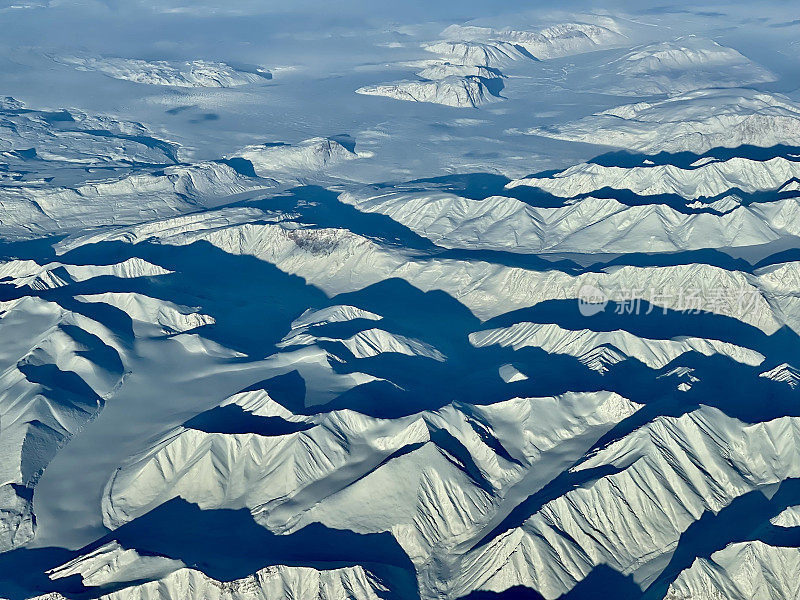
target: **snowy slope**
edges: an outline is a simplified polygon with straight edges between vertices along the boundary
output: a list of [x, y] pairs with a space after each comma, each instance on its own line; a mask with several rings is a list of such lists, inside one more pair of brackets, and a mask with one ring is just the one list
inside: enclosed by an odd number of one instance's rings
[[[219, 163], [202, 163], [188, 166], [170, 166], [159, 172], [131, 175], [118, 179], [88, 182], [76, 187], [57, 187], [37, 185], [23, 185], [4, 188], [0, 194], [0, 198], [9, 213], [0, 228], [5, 239], [28, 238], [54, 232], [71, 232], [98, 226], [129, 222], [134, 223], [194, 211], [205, 203], [215, 203], [246, 192], [268, 189], [276, 184], [271, 181], [259, 181], [243, 177], [227, 165]], [[113, 214], [97, 209], [111, 207]]]
[[800, 174], [800, 163], [779, 156], [762, 162], [735, 157], [728, 160], [710, 162], [692, 169], [682, 169], [673, 165], [659, 165], [633, 168], [609, 167], [587, 163], [571, 167], [550, 177], [533, 177], [516, 180], [509, 183], [508, 188], [524, 185], [540, 188], [556, 196], [569, 198], [592, 193], [604, 188], [619, 190], [628, 190], [639, 196], [677, 195], [687, 199], [711, 198], [733, 193], [751, 194], [758, 191], [769, 191], [781, 189], [791, 180], [797, 179]]
[[102, 409], [105, 399], [121, 381], [124, 367], [117, 341], [107, 328], [77, 312], [68, 311], [53, 303], [34, 297], [24, 297], [15, 301], [0, 303], [0, 331], [5, 341], [0, 360], [0, 417], [2, 424], [0, 443], [3, 449], [2, 490], [0, 497], [0, 548], [4, 551], [20, 546], [34, 537], [34, 521], [31, 509], [32, 492], [43, 472], [58, 450]]
[[712, 40], [695, 36], [687, 36], [673, 40], [640, 46], [626, 52], [620, 57], [594, 68], [588, 76], [588, 87], [623, 96], [673, 95], [708, 88], [736, 88], [775, 81], [777, 77], [733, 48], [722, 45]]
[[800, 131], [800, 107], [787, 98], [750, 89], [700, 90], [676, 95], [664, 100], [624, 105], [598, 113], [575, 122], [552, 127], [526, 129], [523, 133], [565, 140], [587, 142], [649, 153], [686, 151], [700, 153], [716, 147], [733, 148], [744, 145], [767, 147], [780, 144], [795, 145]]
[[288, 176], [296, 177], [306, 175], [322, 170], [339, 162], [355, 159], [358, 155], [335, 140], [324, 138], [312, 138], [293, 145], [280, 143], [248, 146], [226, 157], [230, 159], [243, 159], [249, 162], [257, 175], [269, 178]]
[[789, 597], [799, 594], [797, 580], [786, 576], [794, 569], [798, 559], [798, 552], [796, 548], [787, 548], [775, 547], [757, 541], [745, 543], [733, 544], [715, 553], [708, 559], [699, 559], [671, 585], [666, 597], [670, 600], [688, 599], [725, 598], [735, 600]]
[[[133, 582], [138, 582], [135, 586], [98, 594], [104, 600], [120, 600], [124, 598], [147, 600], [180, 595], [185, 598], [227, 600], [264, 599], [282, 596], [291, 597], [313, 597], [323, 599], [350, 597], [378, 600], [385, 588], [361, 567], [346, 567], [338, 569], [320, 570], [306, 567], [276, 566], [263, 569], [245, 578], [222, 582], [214, 579], [197, 570], [188, 568], [179, 561], [160, 556], [143, 555], [132, 549], [125, 549], [115, 540], [48, 572], [52, 580], [73, 576], [79, 576], [86, 588], [100, 588]], [[57, 594], [46, 598], [55, 599], [64, 597]]]
[[199, 60], [189, 61], [181, 63], [165, 61], [150, 61], [126, 58], [79, 56], [55, 56], [54, 61], [71, 66], [82, 71], [98, 71], [111, 77], [143, 84], [181, 87], [216, 88], [224, 88], [244, 85], [271, 78], [271, 74], [266, 69], [260, 68], [251, 72], [236, 69], [224, 63]]
[[633, 357], [654, 369], [660, 369], [685, 352], [693, 351], [708, 355], [718, 353], [729, 357], [739, 362], [753, 366], [759, 366], [764, 358], [759, 353], [743, 348], [713, 340], [693, 338], [684, 338], [672, 340], [654, 340], [638, 338], [623, 331], [599, 333], [588, 330], [569, 331], [552, 324], [541, 325], [523, 322], [507, 328], [477, 332], [470, 336], [470, 342], [479, 347], [492, 345], [509, 346], [515, 350], [532, 346], [540, 347], [551, 353], [568, 354], [582, 358], [602, 347], [609, 347], [616, 350], [624, 357]]
[[[383, 96], [395, 99], [416, 102], [426, 102], [455, 107], [477, 107], [488, 102], [496, 101], [497, 97], [491, 94], [481, 78], [472, 76], [462, 77], [453, 75], [429, 81], [408, 81], [357, 88], [356, 93], [366, 95]], [[435, 76], [439, 73], [426, 73], [426, 75]]]
[[[386, 214], [443, 247], [507, 250], [514, 252], [630, 252], [640, 250], [655, 252], [755, 245], [797, 235], [793, 218], [785, 218], [798, 212], [797, 198], [739, 206], [721, 215], [705, 210], [680, 210], [661, 203], [629, 205], [612, 198], [589, 197], [557, 207], [537, 207], [513, 198], [498, 196], [475, 200], [435, 191], [423, 192], [399, 192], [384, 189], [342, 194], [341, 199], [362, 211]], [[533, 184], [566, 196], [583, 189], [597, 186], [595, 177], [583, 175], [581, 166], [559, 178], [530, 178], [512, 182], [511, 187]], [[681, 189], [679, 182], [654, 178], [654, 185], [661, 189]], [[707, 190], [723, 188], [731, 183], [712, 177]], [[626, 169], [621, 178], [625, 181], [634, 177]], [[585, 170], [590, 172], [604, 169], [589, 165]], [[698, 189], [686, 182], [683, 188]], [[747, 175], [736, 173], [737, 178], [745, 179]], [[624, 184], [603, 181], [620, 187]]]
[[555, 58], [588, 52], [620, 43], [624, 37], [617, 22], [609, 18], [598, 18], [596, 23], [562, 23], [540, 29], [523, 30], [515, 29], [496, 29], [474, 26], [451, 25], [442, 32], [443, 37], [450, 40], [466, 40], [472, 42], [484, 40], [497, 40], [519, 46], [532, 56], [541, 60]]

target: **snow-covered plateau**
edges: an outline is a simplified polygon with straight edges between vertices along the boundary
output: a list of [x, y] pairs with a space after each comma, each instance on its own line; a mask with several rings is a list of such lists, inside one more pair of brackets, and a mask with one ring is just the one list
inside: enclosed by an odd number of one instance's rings
[[165, 61], [148, 61], [135, 59], [108, 57], [74, 56], [55, 56], [54, 61], [85, 71], [98, 71], [113, 78], [151, 85], [208, 88], [224, 88], [244, 85], [271, 78], [270, 72], [262, 67], [242, 71], [224, 63], [196, 60], [180, 63]]

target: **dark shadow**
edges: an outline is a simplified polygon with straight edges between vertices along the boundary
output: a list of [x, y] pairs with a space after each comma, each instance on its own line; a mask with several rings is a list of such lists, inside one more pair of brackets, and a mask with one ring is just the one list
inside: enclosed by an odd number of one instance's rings
[[609, 167], [614, 166], [628, 168], [658, 165], [673, 165], [685, 169], [693, 169], [692, 164], [703, 158], [712, 158], [723, 161], [738, 157], [756, 161], [765, 161], [778, 157], [794, 160], [800, 155], [800, 146], [777, 145], [769, 147], [764, 147], [748, 145], [743, 145], [731, 148], [721, 147], [713, 148], [701, 154], [688, 152], [648, 154], [625, 151], [614, 151], [603, 154], [592, 159], [587, 162]]
[[475, 591], [465, 596], [463, 596], [458, 600], [545, 600], [544, 596], [532, 589], [522, 586], [515, 586], [501, 592], [483, 591]]
[[306, 414], [305, 398], [306, 394], [306, 388], [305, 381], [296, 369], [289, 372], [254, 384], [242, 391], [265, 390], [272, 399], [291, 412], [295, 414]]
[[559, 598], [566, 600], [597, 600], [601, 598], [612, 598], [616, 600], [639, 600], [642, 596], [642, 591], [630, 576], [626, 576], [606, 565], [599, 565], [592, 570], [588, 576], [576, 584], [574, 588]]
[[50, 581], [43, 572], [115, 540], [124, 547], [136, 549], [140, 554], [164, 556], [182, 561], [189, 567], [201, 571], [213, 579], [225, 582], [243, 578], [271, 565], [305, 566], [320, 569], [329, 569], [361, 565], [391, 589], [388, 598], [418, 598], [413, 563], [390, 534], [359, 534], [346, 530], [331, 529], [315, 523], [289, 535], [276, 535], [256, 523], [248, 510], [200, 510], [196, 505], [174, 498], [77, 552], [54, 549], [20, 550], [0, 555], [0, 574], [10, 575], [12, 579], [0, 584], [0, 589], [12, 600], [30, 597], [22, 594], [31, 590], [43, 592], [57, 591], [74, 600], [87, 600], [136, 583], [132, 582], [96, 589], [83, 588], [78, 578]]
[[219, 163], [225, 164], [230, 167], [236, 172], [241, 175], [249, 177], [258, 177], [251, 161], [240, 157], [235, 157], [231, 158], [218, 160]]
[[[624, 575], [605, 565], [599, 565], [592, 570], [587, 577], [576, 584], [574, 588], [567, 593], [559, 597], [559, 600], [598, 600], [604, 598], [613, 598], [613, 600], [639, 600], [642, 596], [642, 591], [631, 577]], [[474, 591], [458, 600], [544, 600], [544, 596], [532, 589], [519, 585], [500, 592], [482, 591]]]
[[240, 405], [230, 404], [201, 413], [183, 424], [185, 427], [209, 433], [238, 434], [252, 433], [257, 435], [270, 437], [286, 435], [310, 429], [314, 424], [288, 421], [278, 416], [258, 416], [244, 410]]
[[769, 520], [787, 507], [800, 504], [800, 479], [786, 479], [780, 485], [776, 493], [770, 498], [759, 490], [755, 490], [738, 497], [716, 514], [708, 510], [684, 531], [668, 564], [654, 582], [647, 588], [645, 596], [646, 600], [655, 600], [663, 597], [672, 582], [698, 558], [709, 558], [715, 552], [733, 543], [755, 540], [760, 540], [770, 544], [797, 547], [800, 543], [800, 532], [798, 528], [786, 529], [770, 525]]

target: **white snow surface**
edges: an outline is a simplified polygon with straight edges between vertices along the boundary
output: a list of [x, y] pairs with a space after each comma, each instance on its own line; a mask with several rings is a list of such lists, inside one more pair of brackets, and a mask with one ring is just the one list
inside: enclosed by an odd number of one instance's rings
[[505, 66], [516, 60], [528, 60], [532, 58], [519, 45], [502, 41], [481, 42], [467, 41], [440, 41], [425, 45], [424, 50], [436, 54], [443, 59], [458, 64], [493, 68]]
[[[477, 107], [486, 103], [496, 101], [498, 98], [489, 92], [481, 78], [473, 76], [466, 76], [449, 75], [429, 81], [404, 81], [395, 83], [367, 86], [357, 89], [356, 93], [375, 96], [383, 96], [395, 99], [416, 102], [426, 102], [454, 107]], [[430, 76], [437, 74], [425, 73]]]
[[540, 188], [556, 196], [570, 198], [594, 192], [604, 188], [619, 190], [628, 190], [638, 195], [649, 196], [672, 194], [688, 199], [715, 197], [735, 191], [747, 193], [782, 189], [787, 181], [797, 179], [800, 174], [800, 163], [780, 157], [759, 161], [737, 157], [724, 161], [717, 161], [689, 169], [682, 169], [673, 165], [662, 165], [630, 168], [610, 167], [589, 163], [573, 166], [551, 177], [529, 177], [510, 182], [507, 187], [511, 188], [522, 185]]
[[549, 59], [579, 54], [611, 46], [621, 42], [624, 38], [619, 25], [613, 18], [596, 18], [594, 23], [562, 23], [539, 29], [526, 30], [512, 29], [496, 29], [474, 26], [451, 25], [442, 32], [443, 37], [450, 40], [467, 40], [471, 42], [482, 40], [497, 40], [519, 46], [536, 59]]
[[785, 509], [778, 515], [769, 520], [771, 524], [781, 527], [791, 528], [800, 526], [800, 506], [790, 506]]
[[570, 331], [552, 324], [541, 324], [522, 322], [507, 328], [482, 331], [470, 335], [470, 342], [479, 347], [494, 345], [509, 346], [515, 350], [531, 346], [538, 347], [552, 353], [567, 354], [580, 358], [591, 356], [600, 347], [610, 348], [626, 357], [634, 357], [654, 369], [660, 369], [685, 352], [692, 351], [707, 355], [716, 354], [727, 356], [738, 362], [752, 366], [758, 366], [763, 362], [764, 356], [757, 352], [727, 343], [714, 340], [688, 337], [668, 340], [656, 340], [637, 337], [624, 331], [596, 332], [589, 330]]
[[721, 88], [738, 88], [775, 81], [777, 77], [768, 70], [748, 58], [735, 49], [698, 36], [685, 36], [673, 40], [643, 45], [626, 52], [621, 56], [600, 66], [590, 77], [588, 86], [600, 90], [607, 90], [622, 96], [675, 95], [700, 89]]
[[281, 143], [257, 145], [250, 145], [228, 156], [228, 158], [241, 158], [251, 162], [256, 173], [262, 177], [273, 177], [283, 175], [302, 175], [322, 170], [339, 162], [355, 159], [359, 156], [335, 140], [324, 138], [311, 138], [294, 145]]
[[791, 597], [799, 592], [797, 580], [788, 575], [800, 561], [800, 553], [797, 548], [774, 547], [759, 541], [732, 544], [708, 558], [699, 559], [670, 586], [666, 598], [670, 600], [700, 600], [722, 598], [733, 600], [766, 600], [778, 597]]
[[[175, 568], [161, 577], [156, 577], [154, 572], [148, 570], [148, 563], [153, 563], [152, 570], [168, 568], [174, 561], [158, 557], [136, 557], [134, 551], [123, 551], [133, 553], [130, 558], [138, 561], [129, 565], [119, 563], [125, 559], [114, 552], [115, 548], [103, 548], [103, 554], [94, 553], [76, 560], [77, 564], [67, 564], [50, 576], [66, 576], [66, 571], [79, 569], [85, 573], [87, 569], [95, 577], [94, 569], [107, 570], [109, 575], [125, 578], [134, 576], [144, 578], [144, 582], [116, 591], [101, 593], [96, 597], [103, 600], [160, 600], [178, 595], [183, 598], [198, 600], [266, 600], [278, 597], [313, 597], [322, 600], [333, 600], [346, 597], [368, 600], [378, 600], [386, 588], [360, 566], [326, 570], [281, 565], [264, 568], [247, 577], [230, 581], [216, 580], [195, 569], [187, 568]], [[38, 597], [32, 600], [60, 600], [66, 597], [56, 593]], [[91, 586], [95, 580], [90, 576], [83, 579], [84, 585]]]
[[788, 98], [778, 95], [744, 88], [726, 90], [700, 90], [687, 92], [662, 100], [637, 102], [602, 111], [574, 122], [547, 128], [532, 128], [520, 131], [524, 133], [564, 140], [586, 142], [648, 153], [689, 151], [700, 154], [714, 148], [733, 148], [744, 145], [767, 147], [782, 144], [795, 145], [800, 134], [800, 106]]
[[269, 71], [263, 68], [255, 69], [251, 72], [236, 69], [226, 63], [197, 60], [183, 62], [157, 61], [149, 61], [129, 58], [78, 56], [55, 56], [54, 61], [85, 71], [97, 71], [114, 78], [143, 84], [195, 88], [226, 88], [250, 84], [270, 77]]

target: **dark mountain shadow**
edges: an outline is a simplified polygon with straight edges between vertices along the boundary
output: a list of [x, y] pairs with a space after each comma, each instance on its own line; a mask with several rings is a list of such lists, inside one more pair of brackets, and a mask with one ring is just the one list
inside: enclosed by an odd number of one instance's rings
[[655, 205], [662, 205], [687, 215], [704, 214], [720, 215], [725, 214], [711, 207], [690, 208], [686, 205], [695, 200], [709, 204], [729, 196], [736, 196], [741, 205], [746, 206], [756, 203], [768, 203], [797, 196], [796, 192], [789, 191], [769, 190], [753, 192], [746, 191], [734, 186], [716, 195], [710, 196], [699, 196], [693, 200], [689, 200], [678, 194], [653, 194], [647, 195], [639, 194], [627, 189], [604, 187], [598, 188], [588, 193], [578, 194], [568, 199], [573, 200], [582, 200], [588, 198], [598, 198], [614, 200], [629, 207]]
[[55, 257], [55, 252], [53, 246], [63, 239], [65, 235], [58, 236], [48, 236], [31, 240], [13, 241], [5, 240], [0, 236], [0, 259], [7, 260], [30, 258], [34, 259], [41, 263], [51, 260]]
[[[611, 304], [605, 313], [586, 318], [580, 314], [574, 301], [552, 301], [510, 313], [481, 324], [461, 305], [442, 292], [423, 293], [401, 280], [387, 280], [364, 290], [334, 297], [331, 302], [352, 304], [387, 316], [380, 321], [362, 323], [428, 342], [446, 354], [449, 360], [442, 362], [423, 357], [387, 353], [357, 360], [338, 342], [319, 342], [329, 352], [348, 359], [345, 363], [331, 363], [339, 373], [366, 372], [391, 382], [374, 382], [356, 387], [322, 407], [307, 407], [287, 401], [286, 407], [304, 414], [347, 407], [373, 416], [392, 418], [428, 409], [435, 409], [452, 401], [486, 405], [518, 395], [528, 397], [556, 395], [569, 391], [613, 390], [641, 404], [653, 405], [640, 415], [668, 414], [678, 416], [703, 404], [715, 405], [731, 416], [754, 422], [779, 415], [796, 413], [796, 398], [789, 387], [758, 377], [763, 368], [743, 365], [722, 356], [687, 352], [661, 370], [652, 370], [633, 358], [609, 367], [603, 376], [570, 356], [550, 354], [534, 347], [517, 350], [495, 346], [475, 349], [466, 337], [470, 331], [512, 324], [523, 320], [542, 323], [554, 322], [568, 329], [590, 328], [597, 331], [625, 330], [639, 336], [658, 339], [689, 335], [727, 341], [758, 350], [767, 356], [782, 357], [798, 350], [797, 335], [784, 329], [770, 337], [753, 327], [724, 316], [708, 314], [689, 315], [655, 308], [650, 315], [616, 315]], [[678, 380], [656, 378], [678, 365], [695, 369], [701, 381], [688, 393], [676, 392]], [[496, 374], [500, 364], [515, 362], [531, 379], [506, 385]], [[353, 323], [338, 323], [312, 328], [314, 333], [342, 336], [354, 334], [360, 329]], [[767, 405], [753, 403], [749, 395], [771, 399]]]
[[276, 535], [256, 523], [248, 510], [201, 510], [195, 505], [177, 498], [165, 503], [142, 516], [122, 526], [93, 545], [101, 545], [115, 539], [125, 546], [139, 549], [181, 560], [220, 581], [239, 579], [271, 564], [317, 565], [328, 564], [351, 565], [378, 563], [413, 570], [410, 560], [390, 534], [358, 534], [348, 530], [330, 529], [318, 523], [307, 526], [292, 534]]
[[800, 261], [800, 248], [791, 248], [774, 254], [757, 262], [753, 267], [754, 270], [760, 268], [779, 263]]
[[[592, 570], [588, 576], [576, 584], [574, 588], [567, 593], [559, 597], [559, 600], [597, 600], [601, 598], [612, 598], [616, 600], [639, 600], [642, 596], [642, 591], [630, 576], [626, 576], [605, 565], [599, 565]], [[500, 592], [482, 591], [475, 591], [463, 597], [458, 600], [544, 600], [544, 596], [532, 589], [519, 585]]]
[[523, 268], [528, 270], [545, 272], [556, 270], [575, 275], [585, 272], [586, 267], [574, 260], [563, 258], [555, 254], [538, 254], [486, 249], [446, 249], [442, 248], [435, 256], [440, 259], [448, 259], [464, 261], [480, 261], [508, 267]]
[[497, 97], [502, 97], [501, 93], [505, 86], [504, 81], [500, 78], [485, 78], [481, 77], [479, 78], [490, 94]]
[[432, 429], [430, 432], [430, 439], [437, 447], [444, 451], [443, 455], [450, 460], [461, 470], [480, 488], [490, 494], [493, 492], [494, 488], [492, 484], [483, 474], [469, 450], [462, 442], [446, 430], [442, 429]]
[[289, 372], [254, 384], [244, 390], [242, 392], [261, 390], [265, 390], [272, 399], [291, 412], [295, 414], [307, 414], [305, 405], [306, 389], [305, 381], [296, 369]]
[[[43, 291], [39, 295], [72, 309], [78, 303], [70, 304], [73, 295], [118, 291], [135, 292], [181, 305], [198, 306], [201, 311], [214, 317], [216, 323], [203, 327], [203, 336], [255, 358], [267, 356], [275, 351], [275, 345], [289, 330], [289, 324], [307, 307], [328, 306], [329, 300], [321, 290], [305, 283], [302, 278], [284, 273], [271, 264], [251, 256], [229, 254], [203, 240], [186, 246], [169, 246], [145, 242], [134, 245], [114, 242], [82, 246], [62, 258], [75, 264], [103, 264], [119, 262], [136, 256], [175, 272], [167, 275], [130, 279], [99, 277], [54, 290]], [[122, 325], [111, 320], [109, 307], [98, 303], [82, 310], [115, 330]], [[100, 317], [97, 313], [104, 309], [108, 315]]]
[[771, 336], [754, 326], [732, 317], [708, 312], [692, 313], [660, 308], [642, 299], [637, 313], [630, 314], [625, 311], [626, 307], [610, 300], [602, 312], [589, 316], [581, 314], [577, 300], [565, 300], [548, 300], [531, 307], [505, 313], [483, 323], [484, 328], [508, 327], [520, 322], [554, 323], [563, 328], [573, 330], [588, 329], [607, 332], [622, 330], [643, 338], [658, 339], [667, 339], [678, 336], [698, 337], [729, 342], [766, 353], [778, 352], [783, 355], [800, 349], [800, 336], [784, 327]]
[[656, 267], [700, 264], [719, 267], [731, 271], [740, 271], [751, 274], [755, 267], [745, 260], [740, 258], [735, 258], [719, 249], [707, 248], [703, 249], [664, 253], [654, 253], [632, 252], [590, 265], [585, 271], [598, 271], [605, 268], [615, 266]]
[[124, 366], [121, 358], [117, 350], [111, 346], [107, 345], [101, 338], [92, 333], [72, 324], [63, 323], [58, 327], [85, 349], [75, 350], [76, 355], [85, 358], [95, 364], [103, 371], [117, 377], [121, 377], [124, 371]]
[[73, 600], [88, 600], [141, 582], [131, 582], [100, 588], [84, 588], [78, 576], [52, 581], [44, 574], [46, 570], [88, 553], [109, 542], [116, 541], [124, 547], [135, 549], [141, 554], [163, 556], [176, 559], [216, 580], [227, 582], [246, 577], [263, 568], [274, 565], [304, 566], [320, 569], [329, 569], [360, 565], [372, 573], [391, 590], [386, 597], [401, 600], [418, 597], [414, 567], [408, 557], [390, 534], [358, 534], [348, 530], [331, 529], [319, 524], [309, 525], [292, 534], [276, 535], [257, 524], [248, 510], [201, 510], [195, 505], [176, 498], [158, 507], [78, 551], [51, 548], [31, 550], [18, 550], [0, 555], [0, 593], [11, 600], [22, 600], [30, 596], [31, 591], [42, 593], [56, 591]]
[[72, 579], [68, 582], [56, 584], [49, 579], [45, 572], [75, 558], [76, 553], [67, 549], [50, 547], [30, 549], [21, 548], [0, 554], [0, 597], [10, 600], [26, 600], [34, 596], [54, 591], [56, 585], [63, 585], [68, 591], [77, 591], [84, 589], [81, 583]]
[[346, 133], [341, 134], [333, 135], [327, 138], [338, 143], [346, 149], [351, 152], [355, 152], [357, 140], [350, 135]]
[[68, 410], [84, 414], [85, 418], [96, 413], [104, 404], [104, 400], [78, 375], [71, 371], [63, 371], [54, 364], [17, 363], [17, 367], [27, 380], [34, 384], [38, 384], [43, 388], [42, 395], [52, 402]]
[[384, 280], [358, 291], [340, 294], [332, 298], [332, 302], [355, 305], [383, 316], [383, 320], [376, 322], [375, 326], [387, 329], [411, 337], [421, 339], [431, 344], [450, 358], [460, 358], [466, 353], [470, 353], [472, 348], [467, 339], [465, 334], [480, 327], [480, 320], [471, 313], [467, 307], [445, 292], [438, 290], [424, 292], [402, 279], [392, 278]]
[[437, 252], [436, 257], [468, 261], [483, 261], [488, 263], [537, 271], [559, 271], [573, 275], [578, 275], [589, 272], [595, 273], [614, 266], [650, 267], [692, 265], [708, 265], [732, 271], [753, 272], [755, 268], [797, 259], [795, 250], [785, 248], [792, 242], [788, 239], [763, 244], [731, 248], [723, 250], [708, 248], [669, 252], [640, 252], [579, 254], [572, 252], [559, 252], [534, 254], [501, 250], [479, 249], [442, 249]]
[[763, 147], [748, 145], [742, 145], [734, 148], [717, 147], [700, 154], [688, 152], [648, 154], [625, 151], [617, 151], [609, 152], [593, 158], [587, 162], [609, 167], [621, 167], [628, 168], [659, 165], [673, 165], [685, 169], [698, 168], [691, 165], [702, 158], [713, 158], [719, 160], [728, 160], [735, 157], [740, 157], [757, 161], [765, 161], [778, 157], [797, 161], [800, 154], [800, 146], [777, 145], [769, 147]]
[[566, 594], [560, 597], [560, 600], [597, 600], [605, 597], [617, 600], [639, 600], [642, 596], [642, 590], [630, 576], [626, 576], [606, 565], [599, 565], [592, 570], [587, 577], [582, 580]]
[[348, 409], [377, 418], [398, 418], [424, 410], [431, 405], [430, 398], [416, 396], [388, 381], [372, 381], [354, 387], [339, 395], [331, 401], [321, 406], [311, 407], [306, 411], [310, 413], [322, 410], [326, 411]]
[[522, 586], [515, 586], [501, 592], [483, 591], [475, 591], [465, 596], [463, 596], [458, 600], [545, 600], [544, 596], [532, 589]]
[[785, 529], [771, 525], [768, 520], [788, 507], [800, 504], [800, 479], [788, 479], [783, 481], [775, 494], [770, 497], [758, 489], [737, 497], [717, 514], [707, 511], [684, 531], [668, 564], [657, 579], [647, 589], [644, 598], [650, 600], [663, 598], [670, 584], [675, 581], [682, 571], [690, 567], [696, 558], [709, 558], [715, 552], [733, 543], [757, 540], [770, 544], [795, 547], [800, 545], [800, 528]]
[[227, 159], [222, 159], [217, 161], [232, 168], [236, 172], [241, 175], [254, 178], [258, 176], [251, 161], [241, 157], [235, 157]]
[[298, 422], [292, 422], [276, 416], [258, 416], [244, 410], [241, 406], [234, 404], [224, 405], [202, 413], [184, 423], [185, 427], [209, 433], [240, 434], [252, 433], [257, 435], [270, 437], [286, 435], [310, 429], [314, 424]]
[[360, 534], [347, 530], [331, 529], [317, 523], [309, 525], [292, 534], [276, 535], [256, 523], [248, 510], [203, 510], [180, 499], [173, 499], [123, 526], [81, 551], [82, 553], [115, 539], [124, 546], [177, 559], [219, 581], [230, 581], [242, 578], [270, 565], [306, 566], [321, 569], [362, 565], [379, 575], [391, 588], [398, 598], [418, 598], [413, 563], [390, 534]]

